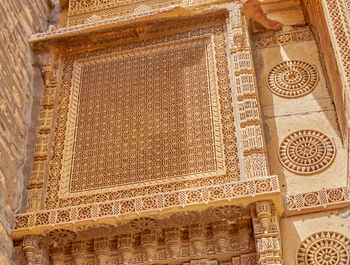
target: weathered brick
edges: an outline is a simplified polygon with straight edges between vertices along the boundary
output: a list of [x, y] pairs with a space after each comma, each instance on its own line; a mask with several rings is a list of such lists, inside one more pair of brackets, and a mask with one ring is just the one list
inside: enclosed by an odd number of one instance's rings
[[10, 231], [10, 220], [12, 215], [19, 207], [20, 196], [23, 188], [23, 165], [25, 160], [27, 139], [29, 130], [34, 91], [34, 78], [40, 78], [40, 76], [34, 74], [34, 70], [32, 64], [32, 57], [27, 39], [32, 33], [40, 31], [45, 31], [47, 27], [47, 19], [49, 10], [46, 1], [14, 0], [16, 1], [0, 1], [0, 51], [1, 55], [0, 62], [0, 210], [0, 264], [13, 264], [11, 257], [15, 256], [12, 242], [9, 235]]

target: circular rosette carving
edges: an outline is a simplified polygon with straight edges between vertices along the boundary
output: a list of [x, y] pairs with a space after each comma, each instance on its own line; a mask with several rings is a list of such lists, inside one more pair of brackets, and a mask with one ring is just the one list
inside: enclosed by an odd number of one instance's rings
[[348, 265], [350, 261], [349, 254], [350, 245], [348, 238], [341, 234], [333, 232], [319, 232], [321, 233], [316, 233], [305, 239], [299, 248], [297, 255], [297, 264], [300, 265]]
[[131, 228], [135, 230], [136, 231], [142, 231], [147, 229], [149, 230], [153, 230], [157, 228], [158, 224], [158, 223], [155, 219], [146, 217], [140, 217], [142, 218], [138, 218], [131, 221], [130, 224]]
[[299, 130], [288, 135], [283, 141], [280, 146], [279, 155], [280, 160], [283, 166], [290, 171], [298, 174], [307, 175], [314, 174], [324, 170], [331, 165], [334, 160], [336, 154], [336, 150], [332, 140], [322, 133], [314, 130]]
[[51, 242], [53, 242], [57, 244], [70, 242], [74, 240], [76, 237], [76, 233], [70, 230], [62, 229], [55, 229], [57, 230], [50, 231], [48, 235], [49, 238]]
[[242, 207], [237, 206], [233, 205], [227, 205], [223, 206], [217, 207], [213, 210], [213, 214], [216, 219], [221, 220], [227, 219], [230, 220], [236, 219], [242, 216], [243, 211]]
[[279, 96], [289, 98], [295, 98], [303, 96], [313, 91], [316, 86], [319, 79], [318, 74], [316, 67], [306, 62], [295, 60], [288, 61], [282, 62], [278, 64], [270, 70], [267, 76], [267, 84], [271, 92]]

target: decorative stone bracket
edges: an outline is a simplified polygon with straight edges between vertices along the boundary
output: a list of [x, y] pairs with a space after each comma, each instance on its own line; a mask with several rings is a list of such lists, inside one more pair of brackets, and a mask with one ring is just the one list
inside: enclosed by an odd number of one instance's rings
[[280, 233], [278, 221], [278, 217], [276, 215], [273, 204], [269, 201], [259, 201], [255, 203], [255, 209], [252, 209], [253, 226], [256, 243], [258, 262], [259, 265], [272, 264], [283, 264], [282, 257], [282, 249], [280, 239]]

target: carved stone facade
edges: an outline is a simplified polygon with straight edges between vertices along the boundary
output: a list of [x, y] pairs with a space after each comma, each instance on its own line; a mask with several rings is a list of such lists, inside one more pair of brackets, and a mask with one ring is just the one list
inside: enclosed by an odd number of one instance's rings
[[[0, 235], [14, 245], [4, 249], [3, 264], [58, 265], [108, 265], [131, 264], [221, 265], [313, 264], [344, 265], [349, 263], [349, 216], [348, 167], [347, 108], [348, 84], [346, 44], [348, 40], [349, 6], [345, 1], [322, 0], [316, 3], [312, 0], [235, 0], [229, 1], [196, 0], [125, 0], [48, 0], [49, 24], [45, 30], [35, 31], [28, 39], [33, 55], [32, 63], [40, 70], [40, 75], [28, 74], [29, 81], [39, 77], [43, 91], [40, 103], [30, 94], [30, 101], [34, 100], [33, 119], [37, 119], [35, 144], [29, 133], [25, 170], [26, 180], [14, 180], [20, 185], [25, 184], [21, 208], [14, 214], [9, 214]], [[328, 51], [324, 46], [327, 42], [333, 45]], [[6, 115], [7, 102], [1, 108]], [[315, 10], [322, 11], [318, 19]], [[11, 235], [6, 227], [11, 223]]]

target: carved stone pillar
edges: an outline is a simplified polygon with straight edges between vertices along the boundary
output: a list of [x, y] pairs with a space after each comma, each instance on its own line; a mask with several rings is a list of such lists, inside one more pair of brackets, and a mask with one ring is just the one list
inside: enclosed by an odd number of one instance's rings
[[180, 236], [180, 231], [178, 227], [174, 227], [172, 228], [166, 228], [164, 232], [165, 232], [165, 240], [166, 246], [168, 250], [170, 255], [173, 257], [177, 257], [179, 253], [181, 245]]
[[156, 251], [157, 243], [156, 231], [154, 230], [147, 230], [149, 229], [142, 231], [141, 236], [141, 245], [145, 255], [147, 261], [151, 261], [155, 260]]
[[72, 243], [72, 256], [74, 261], [74, 265], [82, 265], [85, 260], [85, 242], [83, 241], [75, 241], [73, 242]]
[[126, 234], [118, 236], [118, 248], [120, 256], [121, 262], [123, 264], [128, 263], [132, 261], [133, 254], [132, 252], [133, 248], [132, 243], [132, 235], [128, 234]]
[[221, 251], [226, 251], [229, 243], [228, 226], [227, 221], [218, 221], [213, 223], [213, 238], [215, 243], [220, 250]]
[[39, 237], [36, 235], [28, 235], [23, 237], [23, 248], [24, 254], [26, 258], [27, 262], [28, 265], [30, 265], [34, 264], [36, 256], [39, 251]]
[[280, 235], [279, 231], [278, 218], [273, 210], [273, 206], [270, 201], [261, 201], [256, 203], [255, 207], [252, 211], [253, 226], [254, 230], [254, 234], [256, 242], [256, 246], [259, 265], [272, 264], [276, 265], [283, 264], [281, 253]]
[[51, 82], [51, 80], [53, 76], [54, 69], [52, 65], [50, 64], [48, 64], [42, 67], [42, 74], [44, 79], [45, 85], [45, 86], [49, 86]]
[[106, 265], [108, 262], [109, 243], [109, 241], [107, 237], [102, 237], [104, 238], [98, 238], [94, 239], [94, 251], [96, 255], [98, 261], [98, 265]]
[[59, 245], [51, 248], [50, 252], [52, 263], [54, 265], [64, 265], [64, 245], [62, 244]]
[[193, 248], [196, 255], [201, 255], [204, 249], [204, 245], [205, 239], [204, 235], [203, 226], [200, 224], [195, 224], [190, 226], [189, 227], [189, 236], [190, 242]]
[[239, 230], [238, 231], [239, 245], [241, 249], [246, 249], [251, 248], [249, 247], [255, 243], [253, 243], [254, 239], [253, 238], [252, 223], [251, 219], [243, 219], [238, 221], [238, 226]]

